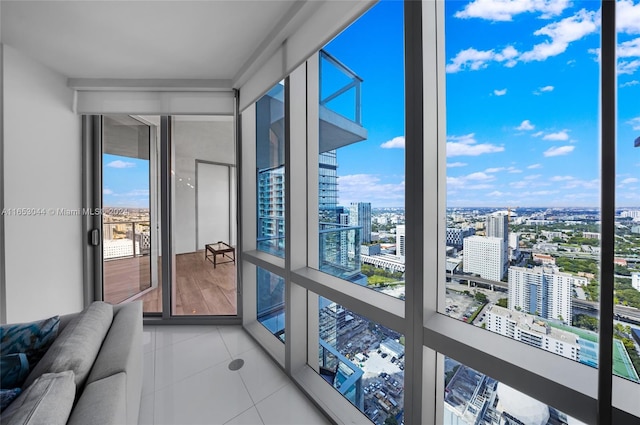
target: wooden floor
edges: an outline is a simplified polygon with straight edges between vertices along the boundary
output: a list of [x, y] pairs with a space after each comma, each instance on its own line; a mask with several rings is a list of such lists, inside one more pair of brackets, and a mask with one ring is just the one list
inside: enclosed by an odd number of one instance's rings
[[[176, 255], [176, 285], [172, 299], [173, 303], [173, 315], [233, 315], [237, 314], [236, 303], [236, 266], [232, 263], [226, 263], [220, 264], [214, 269], [212, 262], [204, 259], [204, 251]], [[108, 261], [104, 263], [105, 301], [116, 304], [140, 292], [142, 288], [149, 288], [150, 284], [149, 275], [149, 256]], [[162, 291], [159, 287], [149, 290], [137, 299], [143, 300], [143, 312], [161, 312], [162, 304]], [[159, 258], [158, 270], [161, 270]]]

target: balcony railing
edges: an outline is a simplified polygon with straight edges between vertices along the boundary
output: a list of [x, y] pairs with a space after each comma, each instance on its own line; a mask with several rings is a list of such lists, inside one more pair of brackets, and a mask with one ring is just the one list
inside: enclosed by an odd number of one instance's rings
[[285, 241], [285, 225], [283, 217], [265, 216], [258, 216], [257, 230], [258, 234], [257, 239], [257, 249], [261, 251], [266, 252], [279, 257], [284, 257]]
[[114, 221], [103, 223], [103, 256], [104, 260], [123, 258], [131, 258], [149, 255], [151, 251], [150, 221]]
[[[320, 87], [323, 87], [323, 77], [326, 78], [328, 77], [322, 73], [325, 66], [330, 66], [332, 70], [336, 70], [347, 77], [347, 83], [323, 97], [321, 92], [320, 105], [325, 106], [337, 113], [353, 121], [359, 125], [362, 125], [361, 108], [361, 84], [364, 80], [337, 59], [325, 51], [321, 49], [320, 54], [321, 67], [320, 65]], [[354, 91], [353, 110], [341, 108], [330, 107], [328, 104], [333, 101], [339, 99], [338, 103], [347, 102], [346, 95], [352, 90]]]
[[320, 223], [319, 239], [320, 247], [320, 270], [326, 273], [343, 279], [348, 280], [359, 274], [361, 269], [360, 260], [361, 227], [357, 226], [342, 225], [337, 223]]
[[319, 357], [320, 363], [320, 369], [324, 371], [331, 371], [332, 378], [333, 382], [330, 382], [341, 394], [362, 411], [363, 405], [362, 378], [364, 374], [363, 370], [350, 361], [349, 359], [340, 353], [331, 345], [319, 337], [320, 348], [321, 352]]

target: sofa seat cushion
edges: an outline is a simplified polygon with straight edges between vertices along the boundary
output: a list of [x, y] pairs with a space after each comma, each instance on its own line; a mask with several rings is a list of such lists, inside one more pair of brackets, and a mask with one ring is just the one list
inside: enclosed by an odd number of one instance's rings
[[56, 338], [58, 332], [59, 320], [59, 316], [55, 316], [44, 320], [26, 323], [10, 324], [0, 326], [0, 356], [19, 353], [25, 353], [31, 367], [32, 367], [40, 360]]
[[69, 419], [68, 425], [98, 425], [127, 424], [127, 408], [126, 403], [127, 375], [123, 372], [87, 384]]
[[59, 373], [50, 373], [44, 374], [34, 381], [32, 385], [18, 396], [7, 408], [0, 417], [0, 422], [4, 425], [61, 425], [66, 424], [73, 406], [76, 388], [73, 371], [66, 371]]
[[74, 371], [75, 383], [80, 393], [90, 372], [102, 344], [103, 340], [109, 329], [113, 316], [113, 309], [111, 305], [103, 302], [94, 302], [82, 312], [68, 323], [38, 364], [32, 369], [23, 386], [23, 391], [40, 376], [46, 373], [55, 373], [70, 370]]

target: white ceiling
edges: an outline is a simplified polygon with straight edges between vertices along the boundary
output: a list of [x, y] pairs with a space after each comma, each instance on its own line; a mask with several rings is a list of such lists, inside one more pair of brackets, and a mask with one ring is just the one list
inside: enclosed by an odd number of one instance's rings
[[244, 73], [265, 47], [282, 36], [282, 29], [303, 3], [290, 0], [137, 1], [1, 1], [1, 41], [20, 50], [69, 78], [152, 79], [213, 79], [234, 80]]

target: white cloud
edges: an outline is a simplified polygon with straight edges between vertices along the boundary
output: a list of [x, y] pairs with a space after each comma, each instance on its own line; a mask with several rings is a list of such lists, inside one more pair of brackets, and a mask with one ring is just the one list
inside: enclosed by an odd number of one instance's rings
[[558, 182], [563, 181], [568, 181], [576, 179], [572, 176], [554, 176], [550, 178], [550, 181]]
[[106, 164], [107, 167], [118, 168], [122, 169], [123, 168], [130, 168], [135, 167], [135, 163], [122, 161], [123, 160], [116, 160]]
[[551, 157], [565, 155], [571, 153], [575, 148], [575, 146], [562, 146], [558, 147], [553, 147], [544, 152], [543, 155], [546, 157]]
[[534, 32], [534, 35], [541, 36], [547, 36], [550, 40], [535, 45], [531, 51], [525, 52], [520, 56], [520, 60], [527, 62], [532, 61], [543, 61], [550, 57], [558, 55], [566, 51], [570, 43], [579, 40], [585, 36], [595, 32], [598, 28], [600, 19], [599, 13], [582, 9], [574, 15], [548, 25]]
[[339, 177], [339, 183], [340, 191], [339, 195], [341, 205], [364, 200], [378, 206], [396, 206], [404, 204], [405, 182], [403, 181], [399, 183], [383, 182], [380, 175], [366, 174], [354, 174]]
[[483, 172], [488, 173], [494, 173], [499, 172], [505, 170], [505, 168], [503, 167], [498, 167], [496, 168], [488, 168]]
[[539, 137], [543, 135], [544, 133], [541, 131], [539, 131], [531, 135], [534, 137]]
[[507, 168], [508, 173], [512, 173], [513, 174], [518, 173], [522, 173], [522, 170], [518, 169], [514, 167], [511, 167]]
[[538, 163], [530, 165], [526, 168], [529, 169], [537, 169], [542, 168], [542, 164]]
[[570, 5], [569, 0], [475, 0], [467, 5], [463, 10], [456, 12], [455, 16], [458, 18], [479, 18], [494, 21], [511, 21], [514, 16], [523, 13], [540, 13], [542, 18], [548, 18], [559, 15]]
[[499, 90], [495, 89], [493, 93], [497, 96], [502, 96], [506, 95], [507, 91], [506, 87], [505, 89]]
[[625, 74], [630, 75], [634, 74], [637, 69], [640, 68], [640, 60], [634, 60], [632, 61], [618, 61], [618, 65], [617, 72], [619, 74]]
[[632, 81], [627, 82], [620, 85], [621, 88], [633, 86], [640, 84], [640, 81], [636, 80], [632, 80]]
[[636, 183], [640, 180], [637, 178], [629, 177], [631, 178], [627, 178], [621, 181], [621, 184], [629, 184]]
[[628, 124], [632, 125], [633, 130], [640, 130], [640, 117], [637, 117], [627, 121], [627, 125]]
[[534, 174], [536, 175], [532, 175], [526, 176], [522, 179], [527, 180], [536, 180], [538, 179], [543, 175], [539, 174]]
[[620, 0], [616, 2], [616, 25], [618, 31], [630, 34], [640, 34], [640, 3], [634, 5], [632, 0]]
[[446, 146], [446, 153], [447, 157], [462, 156], [478, 156], [483, 154], [500, 152], [504, 151], [504, 147], [491, 144], [488, 143], [478, 144], [474, 137], [476, 135], [472, 133], [471, 134], [460, 136], [449, 136]]
[[467, 163], [459, 162], [454, 162], [450, 163], [447, 163], [447, 167], [450, 168], [463, 167], [468, 165]]
[[531, 124], [530, 120], [525, 120], [515, 129], [522, 131], [529, 131], [534, 129], [535, 127], [535, 126]]
[[105, 188], [103, 190], [103, 195], [111, 195], [115, 193], [110, 189], [106, 188]]
[[405, 137], [403, 136], [397, 136], [399, 137], [394, 137], [394, 138], [381, 144], [380, 147], [383, 148], [387, 149], [398, 148], [404, 149], [405, 147]]
[[558, 131], [560, 132], [546, 134], [543, 138], [543, 140], [560, 141], [565, 141], [569, 139], [569, 135], [567, 133], [568, 130], [564, 129], [566, 130]]
[[589, 181], [577, 179], [574, 179], [567, 182], [562, 188], [565, 189], [573, 189], [577, 188], [588, 189], [592, 189], [594, 190], [599, 188], [599, 180], [597, 179], [591, 180]]
[[550, 92], [554, 90], [554, 86], [548, 85], [547, 86], [541, 87], [539, 90], [542, 92]]
[[520, 54], [513, 46], [507, 46], [500, 52], [496, 53], [493, 49], [485, 51], [481, 51], [471, 48], [460, 51], [446, 66], [446, 73], [456, 73], [463, 70], [479, 70], [487, 67], [490, 62], [505, 62], [505, 66], [510, 67], [516, 66], [517, 61], [514, 59]]
[[487, 194], [487, 196], [492, 197], [501, 197], [508, 194], [498, 191], [494, 191], [492, 192]]
[[454, 189], [458, 188], [479, 190], [480, 189], [490, 189], [494, 186], [487, 184], [495, 180], [495, 176], [482, 172], [477, 172], [466, 175], [457, 177], [447, 176], [446, 180], [448, 188]]
[[622, 57], [626, 58], [631, 57], [640, 57], [640, 37], [627, 41], [618, 44], [616, 51], [618, 57]]

